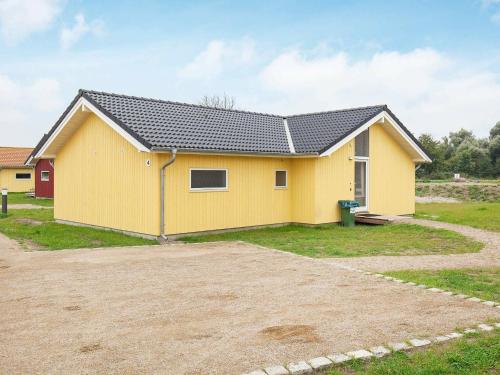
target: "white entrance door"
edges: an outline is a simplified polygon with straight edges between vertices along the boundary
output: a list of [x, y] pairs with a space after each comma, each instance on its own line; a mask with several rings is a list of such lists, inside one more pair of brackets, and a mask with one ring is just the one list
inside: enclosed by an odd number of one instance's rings
[[357, 211], [368, 211], [368, 160], [363, 160], [355, 159], [355, 200], [359, 202], [360, 206]]

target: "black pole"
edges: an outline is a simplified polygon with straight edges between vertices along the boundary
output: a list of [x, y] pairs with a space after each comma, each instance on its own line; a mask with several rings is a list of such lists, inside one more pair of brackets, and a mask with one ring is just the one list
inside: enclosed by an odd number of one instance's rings
[[2, 189], [2, 214], [7, 214], [7, 189]]

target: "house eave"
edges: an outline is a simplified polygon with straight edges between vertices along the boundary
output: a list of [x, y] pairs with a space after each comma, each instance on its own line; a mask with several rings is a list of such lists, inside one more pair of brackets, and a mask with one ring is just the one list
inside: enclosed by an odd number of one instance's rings
[[387, 121], [387, 122], [415, 152], [418, 156], [413, 158], [414, 163], [431, 163], [432, 161], [424, 151], [407, 133], [386, 110], [382, 110], [348, 134], [342, 137], [332, 145], [331, 145], [320, 153], [320, 157], [328, 156], [352, 140], [358, 135], [374, 124]]
[[118, 123], [106, 113], [105, 113], [97, 106], [92, 103], [84, 96], [81, 93], [65, 112], [67, 114], [57, 122], [47, 139], [34, 156], [33, 154], [32, 159], [51, 158], [55, 156], [52, 152], [49, 156], [46, 151], [73, 117], [78, 111], [87, 112], [92, 112], [123, 137], [141, 152], [150, 152], [149, 148], [133, 135], [127, 129], [124, 125]]
[[170, 153], [173, 149], [177, 149], [177, 153], [192, 154], [203, 154], [220, 155], [241, 156], [245, 156], [249, 157], [253, 156], [264, 157], [295, 158], [308, 157], [320, 157], [319, 153], [315, 152], [309, 153], [294, 153], [296, 154], [288, 153], [262, 152], [250, 151], [226, 150], [203, 149], [199, 149], [176, 147], [152, 147], [150, 152], [163, 153]]

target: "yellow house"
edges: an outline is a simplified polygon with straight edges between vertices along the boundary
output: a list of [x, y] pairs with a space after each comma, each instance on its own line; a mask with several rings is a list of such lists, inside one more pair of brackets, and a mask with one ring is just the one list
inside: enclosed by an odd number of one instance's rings
[[170, 236], [188, 233], [286, 223], [320, 224], [340, 221], [339, 199], [356, 199], [361, 205], [360, 210], [372, 213], [398, 215], [414, 213], [415, 164], [430, 162], [429, 157], [415, 138], [385, 105], [358, 108], [292, 116], [280, 116], [242, 111], [210, 108], [201, 106], [83, 90], [78, 94], [50, 131], [34, 157], [53, 159], [56, 173], [54, 210], [55, 218], [61, 222], [90, 225], [150, 236]]
[[33, 150], [33, 148], [13, 147], [0, 147], [0, 189], [6, 188], [10, 192], [26, 192], [33, 191], [35, 187], [35, 181], [33, 168], [24, 164], [26, 160]]

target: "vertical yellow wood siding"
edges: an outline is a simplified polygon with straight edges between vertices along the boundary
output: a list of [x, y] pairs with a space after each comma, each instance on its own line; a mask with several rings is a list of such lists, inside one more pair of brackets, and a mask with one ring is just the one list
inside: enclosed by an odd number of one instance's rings
[[[195, 154], [177, 154], [177, 161], [167, 168], [165, 200], [165, 234], [174, 234], [292, 222], [312, 224], [340, 221], [338, 199], [354, 199], [354, 141], [351, 141], [328, 157], [316, 158], [291, 158]], [[55, 215], [57, 219], [159, 236], [160, 194], [160, 168], [172, 155], [163, 153], [141, 153], [92, 113], [58, 153], [55, 162]], [[369, 212], [385, 214], [406, 214], [414, 212], [414, 163], [410, 157], [379, 124], [370, 127], [369, 196]], [[228, 191], [189, 191], [189, 172], [191, 168], [223, 168], [228, 170]], [[275, 189], [275, 170], [288, 170], [288, 188]]]
[[292, 169], [290, 175], [292, 189], [291, 193], [292, 203], [292, 216], [290, 221], [298, 223], [304, 223], [313, 224], [315, 221], [315, 190], [317, 182], [316, 177], [316, 158], [307, 158], [303, 159], [292, 159]]
[[[30, 168], [18, 168], [14, 169], [0, 169], [0, 188], [7, 188], [9, 192], [27, 192], [35, 189], [35, 182], [34, 169]], [[22, 179], [16, 179], [16, 173], [31, 173], [31, 178], [26, 180]]]
[[[288, 189], [275, 189], [275, 169], [285, 169], [291, 174], [289, 159], [262, 157], [199, 155], [178, 154], [176, 162], [167, 168], [166, 187], [166, 234], [173, 234], [220, 229], [291, 222], [291, 192], [294, 181], [288, 181]], [[228, 191], [189, 191], [189, 172], [190, 168], [223, 168], [228, 170]], [[162, 155], [162, 162], [166, 161], [170, 155]]]
[[338, 205], [338, 200], [344, 199], [354, 199], [354, 161], [352, 160], [354, 153], [354, 140], [343, 146], [328, 157], [315, 159], [316, 163], [316, 179], [315, 220], [315, 224], [334, 222], [340, 221], [340, 209]]
[[[159, 235], [159, 159], [157, 154], [139, 152], [122, 137], [92, 113], [59, 152], [55, 161], [55, 185], [54, 214], [57, 219], [146, 234]], [[146, 160], [150, 160], [151, 165], [147, 166]]]
[[370, 129], [370, 139], [369, 146], [370, 150], [369, 179], [369, 212], [374, 213], [392, 215], [413, 214], [415, 211], [415, 165], [412, 159], [396, 141], [385, 131], [381, 125], [373, 125]]

